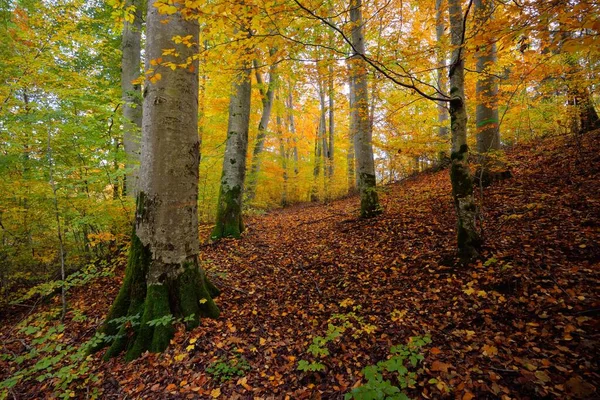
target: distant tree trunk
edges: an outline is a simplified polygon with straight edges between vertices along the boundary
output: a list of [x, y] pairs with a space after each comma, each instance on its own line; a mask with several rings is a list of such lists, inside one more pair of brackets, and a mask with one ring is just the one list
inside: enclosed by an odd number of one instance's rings
[[[263, 151], [268, 127], [273, 106], [273, 100], [277, 81], [276, 64], [271, 66], [269, 72], [269, 82], [265, 91], [264, 82], [259, 70], [257, 60], [254, 61], [255, 74], [259, 90], [261, 95], [262, 105], [263, 106], [261, 118], [258, 127], [258, 132], [256, 141], [253, 152], [250, 172], [248, 178], [248, 183], [246, 189], [247, 202], [251, 202], [255, 199], [257, 182], [261, 164], [261, 158], [260, 156]], [[275, 49], [271, 49], [271, 54], [274, 54]]]
[[360, 216], [366, 218], [375, 216], [381, 213], [376, 186], [376, 181], [373, 150], [371, 140], [372, 133], [370, 129], [367, 75], [366, 66], [363, 57], [365, 53], [362, 13], [362, 0], [351, 0], [350, 7], [350, 19], [353, 24], [352, 35], [353, 54], [351, 58], [352, 68], [352, 84], [349, 89], [353, 94], [355, 101], [353, 109], [356, 129], [354, 136], [354, 148], [357, 161], [358, 187], [361, 198]]
[[329, 200], [329, 186], [328, 182], [329, 178], [329, 151], [330, 153], [327, 131], [327, 111], [325, 87], [325, 83], [323, 78], [319, 73], [318, 78], [318, 84], [320, 104], [320, 115], [318, 132], [321, 143], [321, 151], [322, 159], [324, 198], [325, 202]]
[[450, 110], [452, 145], [451, 162], [451, 176], [452, 190], [457, 216], [457, 244], [459, 255], [464, 259], [470, 259], [477, 256], [481, 241], [476, 229], [476, 207], [473, 194], [473, 182], [470, 171], [468, 161], [467, 128], [467, 117], [464, 90], [464, 55], [462, 46], [464, 37], [463, 26], [463, 14], [460, 0], [449, 0], [450, 25], [451, 29], [451, 43], [453, 47], [452, 58], [449, 75], [450, 85]]
[[242, 209], [247, 150], [251, 99], [251, 90], [250, 69], [245, 65], [233, 84], [232, 93], [230, 97], [229, 116], [227, 137], [217, 211], [216, 225], [211, 234], [212, 240], [228, 237], [239, 238], [244, 229], [242, 214]]
[[[478, 78], [476, 86], [476, 101], [477, 153], [485, 153], [491, 150], [498, 150], [500, 147], [500, 142], [498, 108], [498, 80], [490, 71], [497, 61], [496, 52], [496, 46], [494, 42], [481, 45], [477, 54], [477, 66]], [[492, 16], [493, 8], [493, 0], [475, 0], [474, 2], [476, 17], [479, 22], [480, 30], [487, 25]]]
[[[133, 231], [128, 263], [123, 284], [101, 330], [113, 341], [104, 358], [115, 356], [126, 350], [126, 360], [132, 360], [146, 351], [161, 352], [167, 347], [174, 333], [172, 317], [184, 317], [188, 328], [198, 326], [200, 316], [217, 317], [220, 312], [212, 299], [219, 292], [206, 278], [198, 263], [199, 248], [197, 211], [199, 146], [198, 131], [198, 62], [193, 60], [192, 68], [161, 69], [162, 78], [157, 76], [157, 71], [148, 69], [144, 92], [144, 102], [141, 165], [135, 227]], [[171, 37], [192, 35], [192, 42], [197, 42], [199, 30], [197, 21], [184, 19], [181, 14], [161, 15], [154, 6], [154, 0], [148, 0], [146, 56], [149, 60], [164, 59], [163, 49], [174, 47]], [[182, 45], [175, 45], [180, 56], [167, 60], [173, 62], [187, 59], [197, 53], [197, 47]], [[114, 321], [123, 317], [125, 321]]]
[[[355, 191], [358, 184], [355, 169], [354, 139], [356, 132], [356, 113], [354, 109], [356, 103], [355, 98], [355, 94], [353, 90], [350, 90], [348, 99], [350, 112], [349, 119], [349, 134], [350, 144], [347, 155], [347, 179], [348, 193], [352, 193]], [[350, 73], [349, 87], [353, 87], [353, 81], [352, 76]]]
[[315, 141], [314, 155], [315, 157], [313, 173], [313, 184], [311, 190], [310, 201], [314, 202], [319, 200], [319, 178], [321, 170], [322, 144], [322, 138], [324, 130], [323, 125], [324, 117], [321, 111]]
[[[438, 46], [436, 53], [438, 67], [437, 72], [437, 87], [439, 92], [443, 94], [447, 94], [447, 82], [446, 53], [443, 48], [443, 42], [445, 27], [445, 21], [443, 4], [443, 0], [436, 0], [435, 6], [436, 12], [436, 38]], [[437, 102], [438, 120], [438, 137], [443, 143], [447, 143], [448, 137], [448, 110], [445, 102], [439, 101]], [[444, 163], [447, 159], [447, 150], [441, 150], [439, 156], [439, 162]]]
[[277, 134], [279, 142], [279, 151], [281, 160], [283, 184], [281, 196], [281, 203], [282, 207], [288, 206], [288, 155], [286, 150], [285, 141], [283, 130], [283, 127], [280, 109], [278, 107], [276, 114], [276, 122]]
[[333, 177], [334, 173], [334, 145], [335, 141], [334, 137], [335, 133], [335, 124], [334, 120], [335, 116], [335, 101], [334, 97], [335, 93], [334, 88], [334, 75], [333, 66], [331, 63], [328, 67], [328, 107], [329, 127], [328, 132], [329, 136], [328, 151], [328, 180], [331, 181]]
[[[570, 114], [571, 120], [571, 133], [581, 134], [596, 129], [600, 128], [600, 119], [593, 105], [593, 101], [587, 88], [581, 87], [581, 83], [575, 80], [571, 80], [567, 85], [568, 104], [572, 110]], [[576, 70], [581, 68], [578, 66], [571, 67]]]
[[297, 187], [299, 172], [299, 158], [295, 122], [294, 117], [293, 94], [293, 89], [291, 85], [290, 85], [287, 102], [287, 107], [289, 128], [289, 132], [292, 137], [291, 138], [293, 144], [292, 153], [294, 173], [293, 181], [294, 193], [294, 200], [298, 199], [297, 198]]
[[125, 18], [122, 36], [122, 60], [121, 83], [121, 93], [123, 105], [124, 126], [123, 141], [126, 158], [126, 168], [127, 172], [124, 184], [126, 194], [134, 198], [137, 194], [140, 154], [140, 135], [142, 123], [142, 106], [141, 85], [131, 83], [140, 76], [142, 19], [143, 5], [143, 0], [126, 0], [125, 5], [125, 10], [132, 6], [133, 21], [130, 22]]

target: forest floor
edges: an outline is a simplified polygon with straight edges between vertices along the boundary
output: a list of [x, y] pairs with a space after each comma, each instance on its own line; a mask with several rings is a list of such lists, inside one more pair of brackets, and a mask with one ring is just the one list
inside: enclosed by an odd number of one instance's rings
[[[223, 291], [217, 302], [223, 312], [218, 320], [203, 320], [200, 327], [189, 332], [179, 328], [166, 354], [146, 354], [130, 364], [118, 358], [104, 363], [100, 354], [92, 356], [83, 372], [73, 371], [74, 396], [84, 398], [95, 392], [103, 398], [296, 399], [337, 399], [366, 381], [362, 369], [388, 357], [391, 345], [406, 344], [410, 337], [430, 335], [432, 342], [419, 349], [425, 358], [415, 369], [417, 382], [405, 391], [412, 398], [505, 399], [600, 398], [600, 323], [600, 132], [595, 131], [577, 138], [550, 138], [518, 146], [506, 153], [513, 177], [483, 189], [482, 210], [485, 245], [479, 261], [464, 267], [455, 263], [455, 221], [448, 171], [424, 173], [380, 190], [385, 213], [370, 220], [357, 219], [358, 197], [352, 197], [327, 204], [302, 204], [248, 219], [244, 238], [203, 245], [201, 259], [210, 276]], [[71, 308], [64, 322], [66, 329], [54, 338], [65, 345], [89, 341], [117, 293], [123, 272], [121, 267], [113, 277], [98, 279], [85, 286], [70, 290], [68, 301]], [[18, 321], [57, 306], [58, 302], [40, 305], [30, 314], [10, 312], [0, 328], [5, 353], [19, 354], [29, 351], [35, 337], [14, 328]], [[8, 396], [20, 399], [51, 397], [58, 377], [20, 382], [9, 391]], [[313, 356], [308, 349], [315, 337], [325, 337], [329, 324], [340, 327], [346, 322], [346, 330], [326, 344], [328, 356]], [[5, 379], [24, 365], [0, 359], [0, 380]], [[299, 360], [322, 363], [324, 371], [311, 372], [298, 370]], [[201, 233], [208, 237], [208, 226]]]

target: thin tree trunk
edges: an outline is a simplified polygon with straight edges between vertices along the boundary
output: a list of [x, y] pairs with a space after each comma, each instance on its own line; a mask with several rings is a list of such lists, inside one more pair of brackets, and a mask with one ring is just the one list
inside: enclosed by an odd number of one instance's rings
[[212, 240], [228, 237], [239, 238], [244, 229], [242, 215], [244, 184], [246, 169], [246, 159], [248, 143], [248, 138], [251, 98], [251, 91], [250, 68], [244, 65], [233, 83], [232, 93], [230, 97], [229, 114], [227, 137], [217, 211], [216, 225], [211, 234]]
[[[500, 142], [498, 108], [498, 79], [489, 71], [497, 61], [496, 52], [496, 46], [493, 42], [480, 46], [477, 55], [477, 66], [478, 78], [476, 86], [476, 101], [477, 153], [485, 153], [491, 150], [498, 150], [500, 147]], [[475, 0], [474, 3], [476, 16], [479, 22], [479, 26], [483, 27], [488, 23], [492, 16], [493, 6], [493, 0]]]
[[125, 5], [126, 10], [133, 6], [132, 14], [134, 20], [130, 22], [126, 17], [124, 23], [122, 37], [122, 60], [121, 83], [121, 93], [123, 105], [124, 126], [123, 141], [126, 157], [126, 177], [124, 183], [125, 191], [128, 196], [135, 197], [137, 193], [140, 155], [140, 142], [142, 119], [142, 108], [141, 85], [132, 83], [132, 81], [140, 77], [142, 17], [143, 0], [126, 0]]
[[58, 202], [57, 189], [54, 179], [54, 175], [53, 166], [54, 162], [52, 157], [51, 136], [50, 130], [48, 130], [47, 145], [48, 173], [49, 171], [49, 183], [51, 187], [53, 196], [53, 205], [56, 223], [57, 225], [57, 237], [59, 244], [59, 255], [61, 279], [61, 320], [65, 316], [67, 307], [66, 296], [66, 273], [65, 268], [64, 247]]
[[320, 117], [317, 130], [317, 134], [315, 140], [314, 156], [315, 158], [314, 162], [313, 177], [313, 183], [310, 196], [310, 201], [314, 202], [319, 200], [319, 189], [318, 185], [321, 168], [322, 146], [322, 128], [321, 119]]
[[348, 100], [350, 112], [349, 119], [349, 134], [350, 144], [347, 155], [347, 179], [348, 193], [353, 193], [358, 185], [355, 169], [354, 139], [356, 132], [356, 113], [354, 109], [356, 103], [354, 90], [352, 90], [354, 85], [352, 75], [350, 72], [349, 77], [349, 87], [350, 87]]
[[365, 51], [362, 14], [362, 0], [351, 0], [350, 7], [350, 19], [353, 24], [352, 35], [353, 54], [351, 58], [352, 68], [352, 83], [350, 90], [354, 92], [355, 103], [353, 108], [356, 130], [354, 137], [354, 146], [357, 163], [358, 186], [361, 198], [360, 216], [367, 218], [380, 214], [382, 210], [380, 206], [376, 189], [376, 181], [373, 150], [369, 118], [369, 109], [367, 75], [366, 64], [363, 58]]
[[285, 140], [283, 131], [283, 127], [280, 109], [278, 107], [276, 114], [276, 124], [277, 134], [279, 142], [279, 151], [281, 160], [283, 184], [281, 198], [281, 204], [283, 207], [287, 206], [288, 202], [288, 157], [285, 146]]
[[329, 132], [328, 155], [328, 180], [332, 181], [335, 169], [334, 166], [334, 159], [335, 127], [335, 101], [334, 97], [335, 93], [334, 88], [334, 73], [333, 66], [331, 63], [328, 67], [328, 104], [329, 127], [328, 134]]
[[[276, 66], [274, 63], [269, 70], [269, 81], [267, 90], [264, 89], [264, 82], [260, 73], [258, 63], [254, 59], [254, 64], [255, 74], [260, 93], [263, 107], [260, 121], [258, 127], [257, 139], [253, 151], [250, 172], [248, 178], [248, 183], [246, 189], [247, 202], [252, 202], [256, 195], [256, 189], [261, 163], [261, 153], [263, 152], [265, 140], [267, 135], [270, 118], [272, 112], [275, 90], [277, 83], [277, 77]], [[270, 53], [273, 54], [277, 49], [272, 49]]]
[[292, 201], [296, 201], [298, 198], [297, 190], [298, 192], [299, 166], [299, 161], [298, 146], [296, 134], [296, 130], [294, 117], [293, 94], [293, 89], [290, 83], [286, 109], [287, 107], [288, 116], [289, 132], [291, 136], [292, 146], [293, 170], [294, 173], [293, 178], [293, 197]]
[[[443, 42], [445, 27], [445, 21], [446, 19], [444, 13], [443, 0], [436, 0], [435, 6], [436, 12], [436, 38], [438, 47], [436, 53], [437, 63], [438, 67], [437, 72], [437, 87], [439, 92], [443, 94], [447, 94], [447, 83], [446, 54], [443, 47]], [[448, 137], [448, 119], [449, 119], [447, 106], [445, 102], [439, 101], [437, 103], [438, 119], [438, 137], [443, 144], [447, 143]], [[447, 159], [447, 150], [440, 150], [439, 160], [442, 164]]]
[[448, 0], [449, 5], [451, 36], [451, 43], [453, 47], [452, 58], [449, 75], [451, 100], [450, 105], [451, 133], [452, 137], [451, 174], [452, 191], [457, 215], [457, 244], [459, 255], [464, 259], [470, 259], [477, 256], [481, 241], [476, 229], [476, 208], [473, 193], [473, 182], [470, 171], [468, 161], [467, 128], [467, 116], [464, 89], [464, 58], [463, 41], [464, 37], [463, 24], [463, 14], [460, 0]]

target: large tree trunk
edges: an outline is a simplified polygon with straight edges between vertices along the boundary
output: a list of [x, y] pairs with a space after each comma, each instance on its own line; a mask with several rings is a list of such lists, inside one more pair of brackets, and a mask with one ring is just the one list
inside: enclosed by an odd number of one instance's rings
[[142, 20], [143, 6], [143, 0], [126, 0], [125, 5], [125, 10], [132, 6], [135, 8], [130, 12], [133, 16], [133, 22], [125, 18], [122, 36], [122, 60], [121, 83], [121, 93], [123, 105], [124, 126], [123, 139], [124, 148], [126, 155], [126, 165], [125, 191], [128, 196], [136, 197], [138, 188], [138, 178], [140, 155], [140, 141], [142, 121], [142, 106], [141, 85], [132, 83], [132, 81], [140, 77]]
[[481, 241], [476, 229], [476, 207], [473, 194], [473, 182], [468, 161], [467, 128], [467, 117], [464, 90], [464, 57], [462, 45], [463, 41], [463, 14], [460, 0], [449, 0], [449, 6], [451, 33], [451, 43], [453, 47], [452, 58], [449, 75], [450, 85], [450, 110], [452, 145], [451, 162], [451, 176], [452, 190], [457, 216], [457, 244], [459, 255], [466, 260], [477, 256]]
[[[446, 53], [444, 50], [443, 43], [445, 24], [443, 0], [436, 0], [435, 6], [436, 12], [436, 38], [438, 47], [436, 51], [437, 65], [437, 88], [440, 93], [445, 94], [447, 93], [447, 82]], [[448, 111], [446, 103], [447, 102], [437, 101], [438, 121], [438, 136], [441, 142], [447, 143], [448, 137]], [[444, 164], [447, 159], [447, 150], [445, 149], [439, 153], [439, 161]]]
[[242, 214], [242, 209], [246, 164], [251, 98], [251, 89], [250, 70], [248, 66], [244, 66], [234, 81], [230, 98], [228, 128], [227, 137], [217, 211], [216, 225], [211, 234], [212, 240], [228, 237], [239, 238], [244, 229]]
[[[492, 42], [481, 46], [477, 54], [477, 64], [478, 80], [476, 86], [476, 101], [477, 153], [485, 153], [491, 150], [498, 150], [500, 146], [499, 121], [498, 114], [498, 80], [490, 71], [496, 62], [496, 44]], [[481, 30], [489, 22], [493, 9], [493, 0], [474, 0], [476, 16]]]
[[372, 133], [370, 127], [367, 76], [366, 66], [363, 57], [365, 53], [362, 13], [362, 0], [351, 0], [350, 7], [350, 18], [353, 25], [352, 32], [352, 38], [353, 54], [351, 58], [352, 68], [352, 82], [350, 90], [355, 101], [351, 112], [355, 113], [353, 118], [355, 127], [354, 138], [354, 147], [357, 164], [358, 186], [361, 198], [360, 215], [366, 218], [380, 214], [382, 210], [380, 206], [376, 189], [376, 181], [372, 143]]
[[[271, 65], [269, 72], [269, 82], [266, 90], [265, 90], [262, 76], [258, 68], [258, 64], [255, 59], [254, 64], [256, 78], [260, 93], [263, 107], [260, 121], [258, 127], [257, 139], [253, 151], [251, 165], [248, 182], [246, 189], [247, 202], [252, 202], [256, 194], [256, 189], [261, 163], [261, 158], [260, 156], [263, 151], [268, 127], [273, 106], [274, 95], [277, 81], [276, 64]], [[272, 48], [271, 55], [277, 50]]]
[[[145, 351], [160, 352], [167, 347], [174, 332], [173, 318], [182, 317], [189, 328], [197, 326], [201, 316], [218, 317], [219, 311], [212, 298], [219, 293], [206, 278], [198, 263], [199, 248], [197, 211], [199, 144], [197, 125], [198, 109], [198, 63], [194, 60], [188, 68], [146, 70], [148, 78], [145, 84], [140, 181], [136, 212], [136, 219], [124, 282], [102, 329], [104, 334], [113, 340], [105, 358], [112, 357], [125, 350], [127, 360], [133, 360]], [[172, 42], [171, 37], [191, 35], [197, 43], [199, 30], [197, 22], [185, 19], [178, 13], [168, 16], [159, 14], [152, 0], [148, 0], [146, 57], [150, 60], [168, 57], [162, 55], [163, 49], [175, 46], [180, 57], [164, 61], [180, 62], [192, 57], [198, 50], [195, 46], [177, 45]]]

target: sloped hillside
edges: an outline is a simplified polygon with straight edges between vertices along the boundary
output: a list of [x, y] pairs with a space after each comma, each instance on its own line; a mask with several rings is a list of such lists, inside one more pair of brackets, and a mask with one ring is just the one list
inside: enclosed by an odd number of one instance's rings
[[[574, 138], [550, 138], [511, 149], [507, 154], [513, 177], [493, 184], [480, 193], [485, 247], [478, 262], [462, 267], [454, 257], [454, 218], [448, 171], [428, 173], [382, 189], [383, 215], [370, 220], [356, 219], [358, 200], [355, 196], [326, 205], [300, 205], [249, 219], [247, 232], [241, 241], [229, 240], [203, 246], [202, 263], [223, 292], [218, 301], [223, 313], [217, 321], [206, 320], [193, 332], [178, 331], [165, 355], [147, 355], [127, 365], [120, 360], [100, 362], [100, 354], [79, 362], [60, 359], [42, 372], [70, 365], [74, 380], [65, 384], [80, 399], [96, 394], [105, 398], [337, 399], [367, 381], [362, 368], [390, 357], [390, 347], [407, 343], [410, 337], [430, 335], [431, 341], [416, 351], [425, 357], [415, 368], [405, 363], [416, 375], [405, 391], [411, 398], [508, 399], [569, 398], [593, 398], [600, 395], [599, 357], [600, 209], [600, 131]], [[72, 290], [68, 301], [74, 309], [68, 314], [62, 331], [52, 338], [53, 344], [79, 345], [90, 339], [117, 292], [122, 274], [120, 270], [115, 278], [105, 278]], [[11, 312], [0, 328], [4, 357], [0, 364], [0, 380], [38, 363], [40, 355], [16, 363], [14, 356], [27, 355], [58, 321], [50, 321], [37, 332], [20, 332], [15, 323], [27, 317], [33, 324], [53, 303], [36, 305], [30, 312]], [[24, 378], [6, 394], [19, 399], [47, 397], [65, 392], [54, 387], [65, 380], [55, 374], [39, 381]], [[298, 371], [298, 365], [315, 369], [321, 371]], [[384, 374], [383, 378], [395, 378], [396, 374]]]

